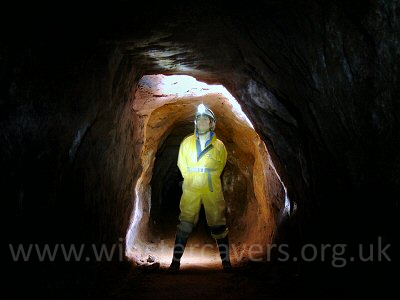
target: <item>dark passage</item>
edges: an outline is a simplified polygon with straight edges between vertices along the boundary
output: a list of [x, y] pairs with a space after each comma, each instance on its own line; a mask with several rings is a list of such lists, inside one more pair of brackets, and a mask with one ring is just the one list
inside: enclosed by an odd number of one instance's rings
[[174, 236], [179, 215], [179, 204], [182, 193], [182, 184], [183, 178], [177, 165], [177, 161], [180, 143], [185, 136], [193, 131], [193, 127], [189, 125], [184, 126], [176, 126], [173, 130], [165, 139], [157, 152], [151, 184], [151, 223], [156, 234], [158, 234], [162, 231]]
[[[228, 5], [187, 2], [178, 5], [123, 1], [99, 4], [73, 4], [56, 9], [38, 4], [3, 4], [2, 9], [0, 44], [0, 180], [3, 218], [4, 288], [1, 295], [3, 299], [23, 299], [35, 297], [42, 299], [206, 299], [293, 299], [388, 299], [398, 285], [400, 209], [400, 70], [400, 1], [373, 1], [267, 0], [259, 3], [242, 2]], [[180, 141], [193, 131], [193, 110], [201, 100], [210, 105], [218, 117], [217, 134], [226, 145], [229, 156], [223, 180], [234, 252], [245, 248], [246, 258], [236, 261], [234, 274], [223, 274], [211, 248], [205, 263], [189, 255], [182, 272], [175, 277], [167, 276], [163, 265], [159, 264], [157, 248], [162, 239], [172, 241], [178, 219], [181, 177], [175, 162]], [[222, 85], [235, 97], [255, 129], [238, 117], [228, 96], [217, 93], [205, 94], [212, 85]], [[164, 83], [160, 78], [185, 74], [210, 85], [205, 89], [189, 86], [188, 81]], [[192, 240], [201, 243], [210, 242], [203, 211]], [[261, 245], [263, 262], [251, 260], [248, 256], [250, 245]], [[107, 250], [109, 255], [96, 258], [94, 248]], [[276, 245], [267, 261], [267, 245]], [[128, 251], [142, 254], [136, 260]], [[173, 89], [182, 86], [180, 94]]]

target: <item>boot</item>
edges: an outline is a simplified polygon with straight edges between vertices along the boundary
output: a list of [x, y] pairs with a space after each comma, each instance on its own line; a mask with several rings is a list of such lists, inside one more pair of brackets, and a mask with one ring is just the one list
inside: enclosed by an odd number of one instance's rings
[[184, 252], [188, 238], [187, 237], [183, 237], [179, 235], [176, 235], [174, 247], [173, 257], [172, 261], [168, 270], [169, 273], [176, 273], [179, 271], [180, 267], [180, 260]]
[[219, 250], [223, 268], [224, 273], [225, 272], [231, 272], [232, 268], [230, 260], [229, 249], [229, 239], [227, 235], [226, 237], [219, 239], [216, 240], [218, 245], [218, 248]]

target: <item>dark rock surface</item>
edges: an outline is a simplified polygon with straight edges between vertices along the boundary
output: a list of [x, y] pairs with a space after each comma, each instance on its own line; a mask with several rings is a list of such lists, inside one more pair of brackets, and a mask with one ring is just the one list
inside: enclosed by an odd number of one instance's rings
[[[395, 278], [388, 275], [398, 265], [400, 170], [399, 94], [400, 2], [379, 0], [359, 1], [265, 1], [261, 4], [247, 2], [225, 5], [190, 2], [180, 5], [119, 2], [104, 4], [70, 4], [58, 9], [37, 4], [5, 6], [0, 45], [0, 179], [2, 191], [6, 252], [10, 252], [9, 245], [97, 244], [121, 245], [119, 238], [125, 237], [134, 204], [136, 182], [142, 172], [136, 156], [140, 147], [137, 124], [141, 124], [132, 110], [136, 88], [141, 76], [149, 74], [186, 74], [204, 82], [223, 84], [240, 103], [266, 146], [274, 164], [287, 189], [290, 200], [297, 205], [297, 213], [282, 226], [278, 241], [292, 245], [293, 253], [298, 253], [302, 244], [347, 244], [346, 258], [355, 257], [355, 262], [343, 268], [333, 268], [330, 263], [299, 263], [296, 270], [309, 282], [319, 282], [326, 278], [334, 286], [354, 281], [354, 289], [388, 289]], [[8, 254], [7, 270], [12, 300], [21, 294], [66, 295], [95, 290], [98, 282], [108, 283], [100, 274], [107, 273], [123, 278], [126, 263], [104, 264], [91, 262], [79, 263], [29, 261], [15, 263]], [[359, 244], [376, 248], [373, 262], [360, 262]], [[380, 261], [378, 243], [391, 246], [387, 252], [393, 261]]]

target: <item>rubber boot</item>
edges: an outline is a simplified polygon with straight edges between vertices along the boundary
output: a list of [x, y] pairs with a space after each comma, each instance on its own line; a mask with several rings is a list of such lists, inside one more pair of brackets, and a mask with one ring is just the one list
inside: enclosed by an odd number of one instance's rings
[[188, 238], [177, 235], [175, 239], [173, 258], [168, 270], [169, 273], [176, 273], [179, 271], [180, 267], [180, 260], [184, 252]]
[[229, 246], [229, 239], [227, 235], [226, 237], [219, 239], [216, 240], [218, 245], [218, 248], [219, 250], [223, 268], [224, 273], [225, 272], [231, 272], [232, 270], [231, 261], [230, 263]]

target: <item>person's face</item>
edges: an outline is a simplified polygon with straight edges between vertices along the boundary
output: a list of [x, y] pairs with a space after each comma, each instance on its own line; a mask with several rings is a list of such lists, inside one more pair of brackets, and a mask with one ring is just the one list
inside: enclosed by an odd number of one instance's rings
[[210, 130], [210, 121], [209, 117], [205, 116], [206, 115], [202, 115], [197, 117], [197, 129], [200, 134], [206, 133], [206, 132]]

